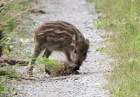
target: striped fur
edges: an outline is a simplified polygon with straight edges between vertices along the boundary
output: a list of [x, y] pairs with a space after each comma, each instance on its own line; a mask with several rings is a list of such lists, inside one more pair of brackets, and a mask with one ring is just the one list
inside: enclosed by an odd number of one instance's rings
[[[41, 51], [45, 49], [44, 56], [46, 56], [48, 58], [52, 52], [53, 51], [59, 51], [64, 52], [68, 60], [68, 61], [72, 62], [76, 64], [76, 68], [74, 69], [79, 69], [79, 68], [84, 60], [85, 60], [87, 51], [89, 47], [89, 43], [88, 40], [85, 39], [81, 33], [76, 27], [69, 23], [62, 21], [49, 21], [51, 22], [47, 22], [42, 25], [34, 30], [34, 38], [35, 46], [34, 51], [32, 57], [33, 55], [34, 60], [31, 61], [31, 64], [32, 64], [34, 64], [35, 60], [35, 58], [37, 58], [41, 52]], [[32, 65], [31, 66], [29, 70], [30, 71], [32, 71], [33, 67]]]

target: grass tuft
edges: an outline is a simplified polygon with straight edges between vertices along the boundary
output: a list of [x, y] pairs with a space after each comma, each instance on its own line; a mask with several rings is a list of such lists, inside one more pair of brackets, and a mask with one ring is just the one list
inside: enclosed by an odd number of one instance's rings
[[49, 72], [52, 77], [61, 76], [65, 76], [73, 74], [79, 74], [79, 72], [75, 70], [74, 69], [76, 65], [74, 63], [70, 62], [61, 62], [63, 61], [59, 62], [58, 60], [53, 59], [49, 59], [45, 57], [40, 57], [38, 60], [39, 63], [41, 63], [45, 64], [48, 74], [49, 74]]
[[[53, 59], [49, 59], [45, 57], [40, 57], [38, 60], [38, 62], [45, 64], [45, 65], [49, 71], [50, 71], [52, 76], [56, 76], [58, 71], [62, 70], [64, 67], [64, 65], [57, 60]], [[43, 66], [44, 66], [44, 65], [43, 64]]]

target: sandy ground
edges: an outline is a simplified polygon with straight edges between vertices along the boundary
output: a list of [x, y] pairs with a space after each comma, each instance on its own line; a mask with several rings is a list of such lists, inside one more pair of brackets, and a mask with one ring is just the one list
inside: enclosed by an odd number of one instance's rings
[[[90, 46], [87, 58], [84, 62], [79, 70], [80, 74], [76, 75], [64, 76], [50, 78], [47, 74], [43, 73], [44, 74], [39, 74], [35, 80], [23, 80], [13, 83], [10, 84], [16, 88], [16, 93], [15, 93], [17, 97], [108, 97], [110, 96], [109, 91], [104, 87], [108, 83], [105, 77], [111, 70], [111, 65], [110, 67], [109, 62], [113, 60], [109, 58], [109, 57], [105, 52], [95, 51], [99, 48], [104, 47], [108, 44], [103, 41], [107, 39], [106, 38], [105, 31], [101, 29], [97, 29], [93, 24], [97, 23], [98, 17], [102, 15], [103, 14], [97, 14], [95, 8], [94, 4], [88, 3], [84, 0], [38, 0], [36, 4], [34, 4], [34, 6], [39, 7], [47, 13], [45, 14], [32, 14], [30, 15], [31, 19], [35, 21], [38, 25], [42, 24], [45, 21], [49, 21], [62, 20], [70, 23], [76, 26], [90, 42]], [[55, 57], [61, 59], [59, 60], [63, 60], [65, 56], [64, 55], [57, 52], [54, 52], [51, 57]], [[20, 66], [20, 70], [21, 72], [21, 67], [24, 71], [24, 68]], [[30, 49], [33, 49], [33, 46], [30, 46]]]

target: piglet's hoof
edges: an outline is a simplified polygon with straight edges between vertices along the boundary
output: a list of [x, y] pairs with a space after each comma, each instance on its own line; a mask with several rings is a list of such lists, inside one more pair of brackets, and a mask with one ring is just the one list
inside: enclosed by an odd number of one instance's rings
[[33, 76], [33, 72], [28, 70], [27, 73], [28, 74], [30, 75], [28, 76]]
[[76, 71], [80, 69], [77, 65], [76, 67], [73, 68], [74, 71]]
[[33, 74], [33, 66], [31, 66], [27, 72], [29, 75], [30, 76], [34, 75]]

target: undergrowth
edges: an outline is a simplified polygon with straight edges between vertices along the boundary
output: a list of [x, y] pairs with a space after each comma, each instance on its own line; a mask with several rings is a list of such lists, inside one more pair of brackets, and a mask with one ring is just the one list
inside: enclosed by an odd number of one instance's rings
[[4, 46], [4, 52], [5, 54], [9, 54], [10, 50], [13, 48], [13, 44], [12, 43], [16, 35], [16, 37], [18, 36], [17, 32], [18, 34], [18, 31], [22, 30], [21, 29], [19, 25], [21, 24], [23, 17], [27, 16], [26, 15], [26, 10], [27, 12], [30, 6], [30, 2], [34, 1], [32, 0], [7, 0], [9, 1], [5, 0], [1, 0], [3, 1], [0, 1], [0, 29], [3, 30], [4, 34], [4, 38], [5, 36], [4, 41], [0, 44]]
[[110, 54], [118, 60], [117, 65], [113, 66], [115, 67], [112, 75], [109, 79], [111, 85], [110, 89], [110, 93], [114, 94], [115, 97], [140, 97], [140, 72], [139, 74], [140, 68], [140, 22], [140, 1], [138, 0], [88, 0], [86, 1], [91, 1], [96, 3], [97, 12], [101, 12], [101, 13], [105, 14], [105, 17], [101, 18], [98, 23], [94, 26], [105, 27], [106, 30], [110, 32], [110, 30], [113, 34], [110, 39], [110, 42], [114, 43], [110, 46], [111, 47], [106, 48]]
[[[17, 31], [19, 31], [22, 29], [19, 26], [22, 21], [22, 20], [30, 6], [30, 3], [34, 0], [0, 0], [0, 30], [3, 30], [4, 34], [4, 38], [2, 43], [0, 43], [4, 48], [4, 54], [8, 55], [13, 47], [14, 46], [13, 44], [13, 40], [18, 36]], [[1, 65], [3, 64], [0, 64], [0, 96], [1, 96], [1, 92], [5, 89], [5, 86], [8, 81], [13, 80], [10, 78], [18, 78], [19, 74], [17, 71], [12, 68], [8, 66], [4, 66], [2, 67]]]

